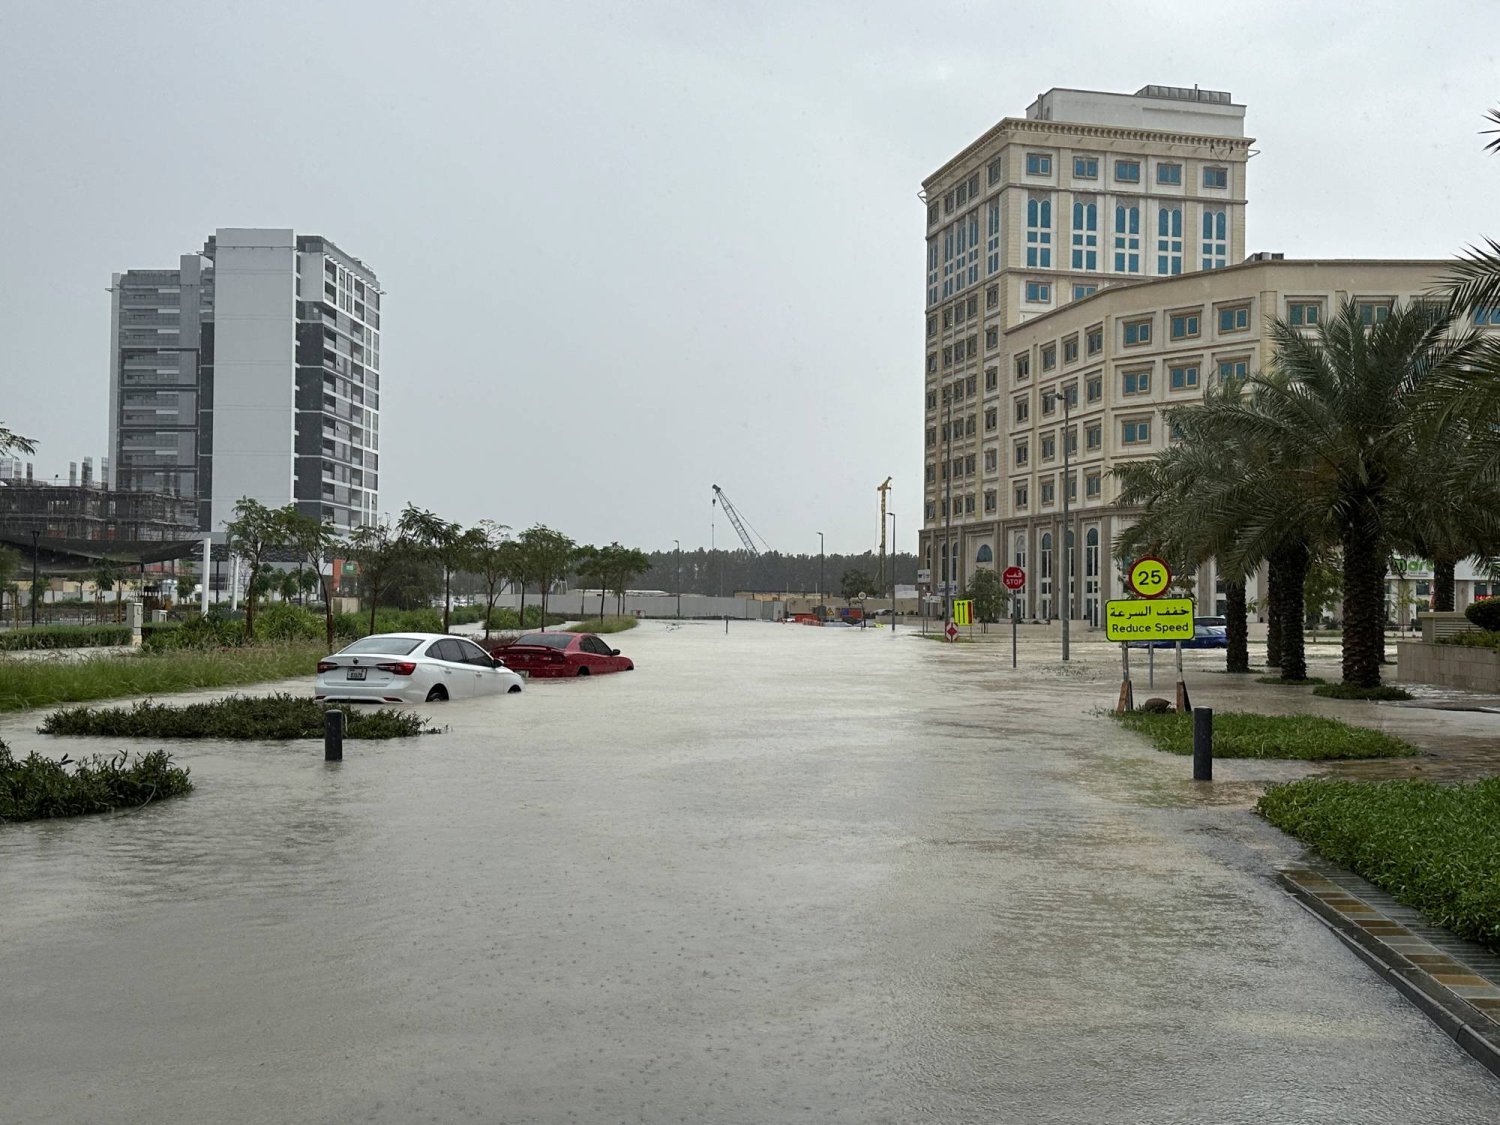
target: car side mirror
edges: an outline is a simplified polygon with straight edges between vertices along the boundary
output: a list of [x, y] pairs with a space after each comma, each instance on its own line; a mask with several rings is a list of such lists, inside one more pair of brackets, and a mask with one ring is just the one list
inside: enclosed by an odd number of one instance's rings
[[491, 656], [491, 666], [494, 668], [501, 668], [505, 667], [503, 660], [497, 657]]
[[618, 656], [621, 654], [619, 649], [615, 648], [610, 650], [610, 654], [613, 656]]

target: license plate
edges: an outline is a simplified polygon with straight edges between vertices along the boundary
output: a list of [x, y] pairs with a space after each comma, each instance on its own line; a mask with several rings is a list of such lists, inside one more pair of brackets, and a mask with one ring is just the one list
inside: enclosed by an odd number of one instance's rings
[[367, 670], [362, 668], [348, 670], [346, 678], [349, 680], [365, 680]]

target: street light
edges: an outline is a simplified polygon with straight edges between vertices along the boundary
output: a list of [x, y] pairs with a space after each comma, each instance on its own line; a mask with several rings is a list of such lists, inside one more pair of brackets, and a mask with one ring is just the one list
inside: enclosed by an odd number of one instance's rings
[[680, 575], [680, 541], [674, 538], [674, 543], [676, 550], [676, 557], [674, 582], [676, 590], [676, 618], [681, 619], [681, 598]]
[[896, 624], [896, 588], [897, 584], [896, 561], [898, 553], [896, 539], [896, 514], [892, 511], [888, 513], [891, 523], [891, 623], [892, 635], [895, 636]]
[[1063, 449], [1063, 484], [1061, 553], [1062, 557], [1062, 603], [1061, 660], [1069, 662], [1069, 622], [1071, 611], [1071, 593], [1073, 578], [1073, 565], [1070, 518], [1070, 492], [1071, 482], [1070, 459], [1070, 407], [1077, 388], [1075, 383], [1061, 389], [1061, 393], [1051, 391], [1043, 397], [1051, 403], [1061, 398], [1064, 414]]
[[824, 533], [818, 532], [820, 543], [820, 558], [818, 592], [818, 615], [821, 622], [823, 615], [824, 591]]
[[38, 567], [39, 541], [39, 531], [33, 529], [31, 533], [33, 541], [33, 569], [30, 596], [30, 609], [31, 627], [36, 629], [37, 623]]

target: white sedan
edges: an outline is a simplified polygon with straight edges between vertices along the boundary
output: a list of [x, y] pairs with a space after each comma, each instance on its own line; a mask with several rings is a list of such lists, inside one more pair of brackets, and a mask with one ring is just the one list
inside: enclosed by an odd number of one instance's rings
[[460, 637], [441, 634], [372, 634], [317, 662], [316, 700], [342, 700], [366, 702], [434, 702], [522, 691], [523, 678], [472, 642]]

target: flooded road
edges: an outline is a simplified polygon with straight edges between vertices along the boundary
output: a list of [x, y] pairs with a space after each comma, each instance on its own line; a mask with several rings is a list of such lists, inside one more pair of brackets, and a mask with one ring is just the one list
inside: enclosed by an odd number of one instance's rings
[[[1246, 811], [1263, 780], [1309, 772], [1297, 763], [1217, 762], [1214, 791], [1193, 788], [1186, 760], [1156, 753], [1092, 711], [1112, 704], [1118, 676], [1107, 647], [1063, 670], [1050, 648], [1025, 650], [1019, 674], [997, 648], [940, 645], [890, 633], [754, 624], [649, 624], [616, 640], [639, 666], [632, 674], [530, 685], [523, 696], [419, 709], [449, 731], [402, 743], [347, 743], [344, 763], [324, 765], [319, 744], [180, 745], [198, 792], [127, 815], [0, 827], [0, 1118], [7, 1122], [746, 1122], [1491, 1123], [1500, 1118], [1500, 1085], [1271, 883], [1270, 869], [1299, 849]], [[43, 740], [32, 716], [0, 722], [14, 752], [107, 752], [116, 741]]]

